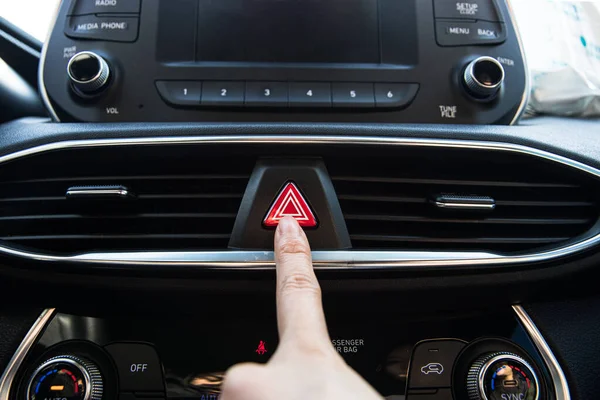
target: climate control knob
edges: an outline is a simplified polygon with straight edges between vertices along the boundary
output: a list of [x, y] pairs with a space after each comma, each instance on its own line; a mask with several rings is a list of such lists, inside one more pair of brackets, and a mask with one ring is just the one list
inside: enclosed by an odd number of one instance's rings
[[27, 388], [27, 400], [61, 399], [62, 400], [101, 400], [103, 392], [103, 380], [100, 372], [96, 365], [85, 359], [69, 355], [65, 355], [51, 358], [39, 366], [30, 378]]
[[539, 382], [534, 370], [525, 360], [515, 354], [503, 352], [491, 353], [482, 356], [475, 361], [468, 372], [467, 381], [467, 389], [470, 400], [538, 400], [540, 396]]
[[490, 101], [496, 96], [504, 81], [505, 73], [503, 66], [495, 58], [484, 56], [476, 59], [469, 63], [465, 69], [463, 75], [463, 82], [466, 90], [474, 99], [482, 101]]
[[74, 55], [70, 60], [67, 66], [67, 73], [69, 78], [76, 93], [85, 97], [93, 96], [99, 93], [108, 86], [110, 75], [110, 69], [106, 61], [100, 56], [93, 52], [88, 51], [84, 51]]

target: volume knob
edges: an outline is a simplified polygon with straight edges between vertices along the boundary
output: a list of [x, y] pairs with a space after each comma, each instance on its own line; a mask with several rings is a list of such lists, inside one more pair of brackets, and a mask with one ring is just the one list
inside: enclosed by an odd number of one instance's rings
[[470, 400], [538, 400], [540, 396], [540, 392], [539, 381], [533, 368], [522, 358], [512, 353], [502, 352], [485, 354], [477, 359], [470, 368], [467, 378], [467, 389]]
[[38, 367], [31, 377], [27, 389], [27, 400], [61, 399], [72, 400], [101, 400], [104, 390], [102, 376], [97, 366], [93, 363], [83, 358], [69, 355], [54, 357], [46, 361]]
[[110, 69], [106, 61], [96, 53], [88, 51], [84, 51], [74, 55], [70, 60], [67, 66], [67, 70], [68, 76], [76, 93], [85, 97], [89, 97], [98, 94], [108, 86], [110, 75]]
[[503, 66], [495, 58], [484, 56], [476, 59], [469, 63], [463, 73], [463, 82], [468, 93], [477, 100], [484, 101], [490, 101], [497, 95], [505, 79], [505, 72]]

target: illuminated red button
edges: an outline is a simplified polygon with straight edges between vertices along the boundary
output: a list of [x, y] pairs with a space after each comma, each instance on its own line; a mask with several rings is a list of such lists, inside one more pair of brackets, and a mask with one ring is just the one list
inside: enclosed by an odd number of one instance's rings
[[264, 227], [276, 227], [281, 219], [288, 216], [296, 219], [301, 227], [310, 228], [315, 228], [318, 224], [317, 220], [312, 210], [303, 196], [297, 187], [293, 182], [288, 182], [275, 200], [267, 214], [263, 222]]

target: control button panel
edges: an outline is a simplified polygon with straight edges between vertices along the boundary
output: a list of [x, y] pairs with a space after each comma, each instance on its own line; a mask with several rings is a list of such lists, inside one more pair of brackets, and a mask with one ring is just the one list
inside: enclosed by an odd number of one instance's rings
[[291, 82], [289, 85], [289, 105], [292, 107], [323, 107], [327, 108], [332, 106], [331, 83], [302, 82]]
[[379, 108], [385, 108], [394, 107], [398, 108], [407, 106], [415, 97], [420, 85], [414, 84], [377, 83], [379, 84], [375, 84], [375, 105]]
[[465, 341], [449, 339], [447, 340], [436, 340], [426, 341], [418, 343], [414, 349], [411, 360], [410, 375], [408, 386], [409, 389], [427, 389], [450, 388], [452, 383], [452, 369], [455, 361], [459, 353], [465, 346]]
[[503, 22], [503, 19], [496, 6], [493, 0], [466, 0], [461, 1], [451, 0], [434, 0], [434, 10], [436, 18], [449, 19], [478, 20], [499, 22]]
[[139, 18], [135, 17], [109, 16], [83, 15], [69, 17], [68, 23], [65, 28], [64, 34], [70, 38], [120, 42], [133, 42], [137, 40], [138, 32]]
[[162, 81], [156, 81], [156, 87], [159, 94], [167, 103], [177, 106], [234, 107], [273, 107], [284, 108], [293, 107], [316, 108], [386, 108], [402, 108], [408, 106], [415, 98], [419, 89], [419, 84], [395, 83], [342, 83], [308, 82], [206, 81]]
[[434, 389], [432, 390], [421, 390], [409, 392], [406, 397], [406, 400], [454, 400], [451, 389]]
[[164, 392], [165, 388], [162, 371], [162, 366], [155, 349], [151, 345], [142, 343], [115, 343], [105, 347], [105, 349], [114, 360], [118, 373], [121, 391], [128, 392]]
[[197, 105], [200, 103], [202, 91], [202, 83], [193, 81], [159, 81], [155, 83], [162, 98], [169, 103], [176, 105]]
[[248, 106], [263, 106], [288, 107], [288, 86], [287, 82], [247, 82], [245, 90], [245, 104]]
[[109, 13], [120, 14], [132, 13], [139, 14], [140, 12], [141, 0], [76, 0], [71, 6], [69, 13], [69, 15], [103, 14], [111, 14]]
[[221, 82], [212, 81], [214, 82], [203, 82], [201, 101], [200, 103], [204, 106], [243, 106], [245, 97], [245, 86], [244, 82], [227, 81]]
[[456, 20], [452, 21], [440, 20], [436, 20], [436, 33], [437, 43], [441, 46], [456, 46], [479, 45], [498, 44], [503, 43], [506, 39], [506, 30], [503, 23], [482, 21], [462, 21]]
[[333, 103], [333, 107], [374, 107], [375, 104], [373, 84], [367, 83], [332, 83]]

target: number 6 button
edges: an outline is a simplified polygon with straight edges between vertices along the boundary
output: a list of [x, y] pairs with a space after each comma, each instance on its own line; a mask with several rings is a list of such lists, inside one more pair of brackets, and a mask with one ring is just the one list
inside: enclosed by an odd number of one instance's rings
[[205, 81], [202, 86], [202, 93], [201, 104], [205, 106], [243, 106], [244, 102], [244, 82], [222, 81], [223, 82], [211, 81]]
[[282, 107], [288, 107], [288, 89], [287, 82], [249, 82], [246, 82], [245, 106], [259, 106]]

